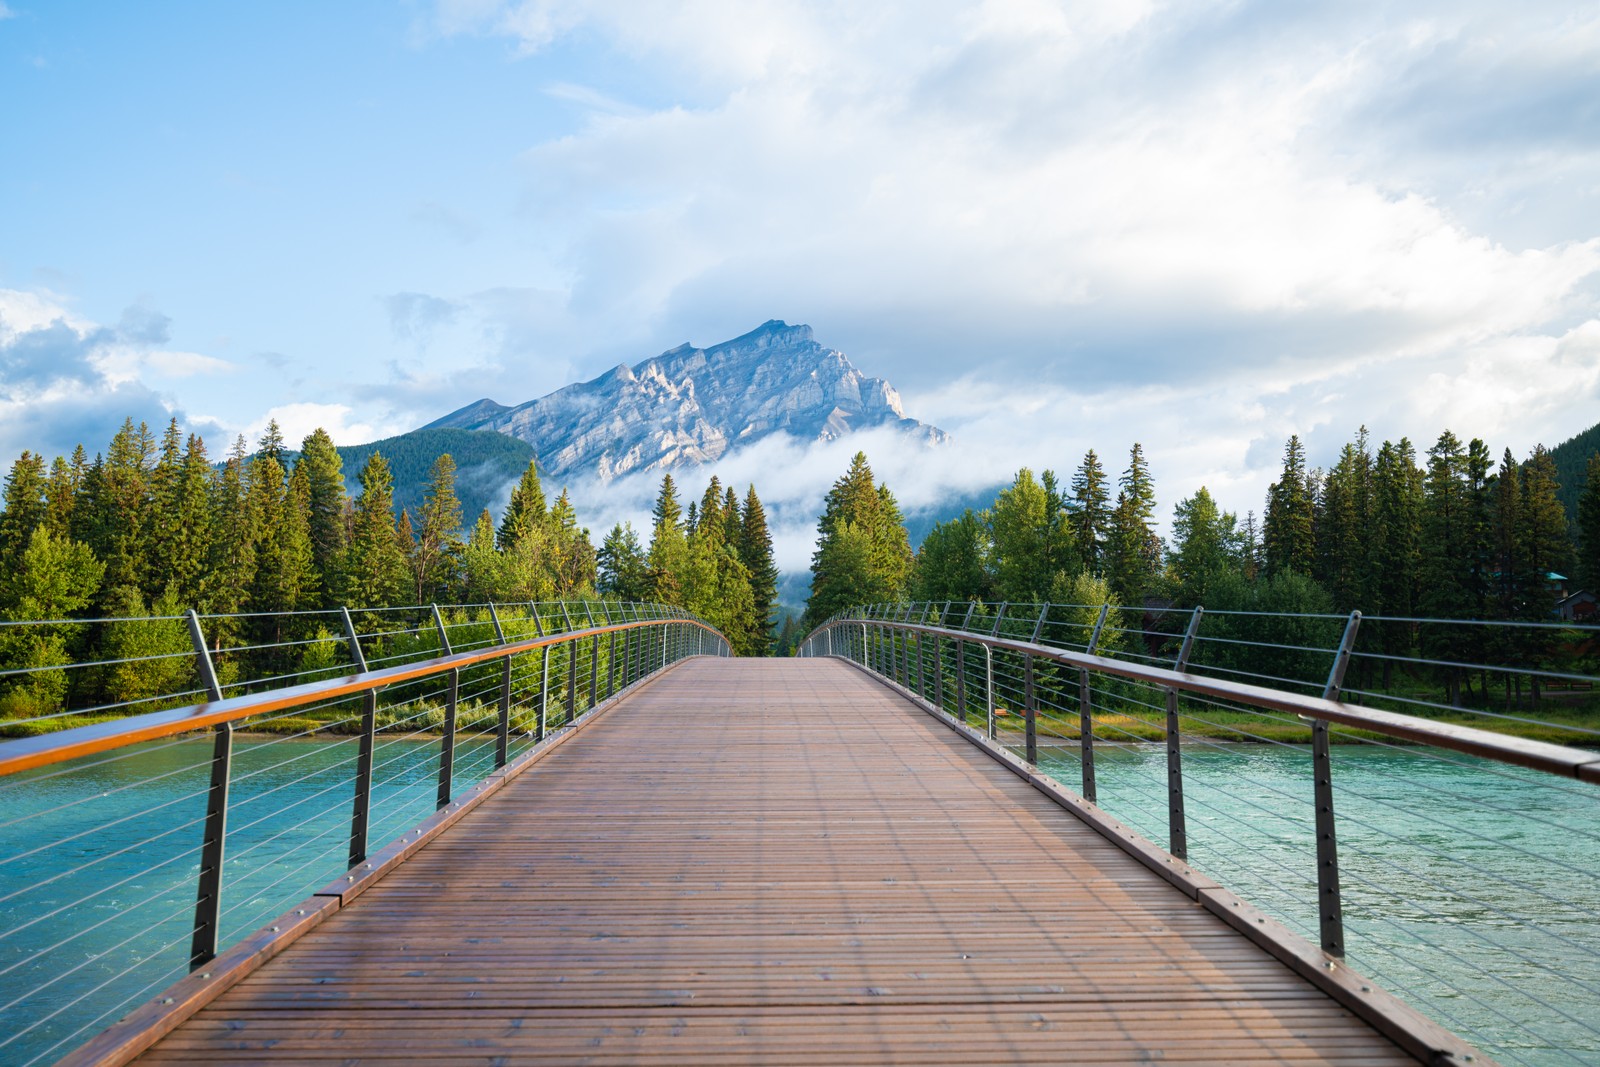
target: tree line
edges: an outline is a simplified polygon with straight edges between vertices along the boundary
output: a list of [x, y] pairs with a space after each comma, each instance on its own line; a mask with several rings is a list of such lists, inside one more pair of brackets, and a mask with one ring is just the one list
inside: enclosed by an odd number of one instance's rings
[[[1066, 483], [1053, 472], [1021, 469], [989, 507], [936, 524], [913, 555], [907, 546], [892, 492], [873, 481], [864, 455], [834, 487], [820, 527], [807, 623], [813, 625], [851, 604], [896, 600], [1048, 602], [1137, 608], [1205, 606], [1213, 610], [1314, 614], [1361, 612], [1396, 618], [1550, 620], [1556, 615], [1557, 574], [1592, 592], [1600, 592], [1600, 453], [1590, 457], [1573, 529], [1569, 529], [1551, 454], [1541, 446], [1520, 462], [1507, 449], [1497, 462], [1481, 439], [1464, 443], [1447, 430], [1420, 459], [1407, 438], [1373, 448], [1363, 427], [1328, 470], [1309, 469], [1299, 437], [1287, 440], [1280, 476], [1269, 488], [1261, 516], [1223, 511], [1204, 486], [1175, 505], [1169, 540], [1155, 533], [1156, 490], [1141, 446], [1136, 443], [1114, 484], [1092, 448]], [[1484, 648], [1487, 638], [1464, 631], [1395, 626], [1383, 629], [1386, 653], [1420, 653], [1442, 659], [1475, 656], [1474, 662], [1538, 661], [1537, 647]], [[1473, 682], [1463, 671], [1446, 682], [1454, 700]]]
[[[713, 478], [702, 501], [682, 515], [670, 475], [664, 478], [648, 552], [629, 523], [615, 526], [596, 550], [565, 489], [548, 503], [535, 464], [529, 463], [497, 524], [487, 508], [465, 532], [451, 455], [438, 455], [419, 508], [394, 511], [393, 480], [383, 454], [374, 451], [357, 474], [361, 492], [352, 499], [346, 492], [342, 461], [328, 433], [318, 428], [304, 439], [298, 456], [290, 455], [274, 422], [251, 453], [241, 435], [221, 464], [214, 464], [200, 435], [182, 433], [174, 420], [160, 437], [129, 419], [93, 460], [82, 446], [46, 465], [44, 456], [26, 451], [9, 467], [0, 517], [0, 620], [50, 622], [54, 625], [0, 628], [0, 672], [98, 660], [130, 660], [147, 653], [134, 620], [175, 616], [191, 608], [208, 615], [207, 637], [216, 647], [271, 646], [316, 637], [327, 625], [291, 614], [335, 607], [370, 608], [438, 603], [527, 602], [601, 597], [656, 601], [688, 608], [724, 630], [739, 655], [766, 652], [777, 577], [763, 507], [752, 485], [742, 500]], [[113, 703], [149, 686], [108, 670], [71, 673], [85, 691], [68, 694], [68, 671], [0, 674], [0, 717], [46, 714], [64, 703]], [[263, 648], [246, 668], [257, 676], [283, 667], [284, 652]]]

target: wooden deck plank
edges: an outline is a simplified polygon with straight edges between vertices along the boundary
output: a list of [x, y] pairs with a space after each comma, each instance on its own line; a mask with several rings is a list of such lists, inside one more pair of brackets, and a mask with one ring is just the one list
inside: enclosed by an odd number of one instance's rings
[[769, 1063], [1177, 1062], [1383, 1065], [1413, 1062], [1399, 1048], [955, 734], [847, 666], [824, 660], [703, 660], [684, 665], [609, 712], [604, 722], [562, 747], [150, 1050], [142, 1063], [420, 1062]]

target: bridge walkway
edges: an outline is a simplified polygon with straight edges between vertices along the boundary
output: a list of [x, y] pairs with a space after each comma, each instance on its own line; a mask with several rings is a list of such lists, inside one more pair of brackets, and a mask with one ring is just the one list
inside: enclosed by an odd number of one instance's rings
[[1137, 1062], [1351, 1064], [1415, 1063], [1401, 1049], [957, 734], [862, 673], [834, 660], [692, 660], [617, 705], [146, 1052], [141, 1063], [814, 1063]]

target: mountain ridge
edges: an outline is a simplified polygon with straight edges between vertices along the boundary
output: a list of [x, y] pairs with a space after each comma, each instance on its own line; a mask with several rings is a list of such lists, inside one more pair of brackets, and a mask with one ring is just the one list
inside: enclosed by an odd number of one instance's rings
[[686, 342], [637, 364], [621, 364], [588, 381], [573, 383], [523, 404], [508, 406], [486, 397], [431, 422], [421, 429], [494, 430], [533, 445], [543, 473], [555, 478], [590, 472], [605, 482], [630, 473], [708, 464], [744, 445], [781, 431], [802, 439], [832, 440], [863, 429], [889, 427], [929, 446], [947, 443], [949, 434], [906, 415], [898, 393], [885, 379], [866, 376], [841, 352], [816, 343], [810, 326], [773, 319], [745, 334], [703, 349]]

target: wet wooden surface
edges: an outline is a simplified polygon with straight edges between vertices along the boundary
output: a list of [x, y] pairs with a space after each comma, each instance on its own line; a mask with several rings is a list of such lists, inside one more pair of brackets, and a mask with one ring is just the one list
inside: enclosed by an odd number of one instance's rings
[[693, 660], [621, 704], [150, 1050], [141, 1063], [818, 1063], [1412, 1063], [1397, 1047], [948, 729], [850, 667], [828, 660]]

